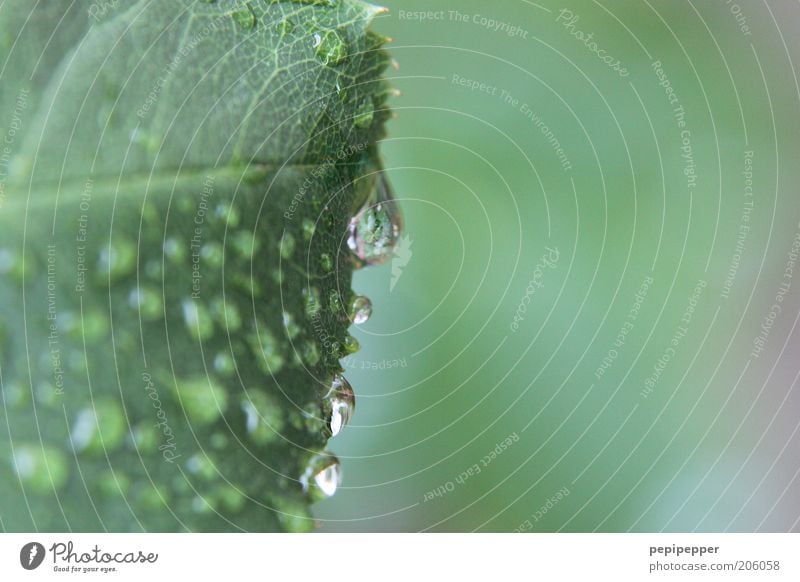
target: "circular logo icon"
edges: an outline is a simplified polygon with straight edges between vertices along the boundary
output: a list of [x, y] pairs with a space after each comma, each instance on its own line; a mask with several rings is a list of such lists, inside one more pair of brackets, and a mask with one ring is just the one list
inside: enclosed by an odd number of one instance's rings
[[31, 542], [24, 545], [20, 552], [20, 562], [23, 568], [27, 570], [33, 570], [40, 566], [45, 557], [45, 549], [43, 545], [37, 542]]

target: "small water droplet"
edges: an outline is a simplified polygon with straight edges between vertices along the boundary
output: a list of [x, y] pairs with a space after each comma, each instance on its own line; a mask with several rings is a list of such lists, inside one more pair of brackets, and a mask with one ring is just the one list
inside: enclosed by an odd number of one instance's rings
[[212, 315], [222, 328], [224, 328], [228, 333], [238, 331], [242, 325], [242, 318], [239, 309], [236, 304], [228, 301], [224, 301], [221, 297], [217, 297], [211, 302], [210, 306]]
[[361, 104], [356, 113], [353, 120], [353, 121], [357, 128], [365, 129], [370, 127], [373, 121], [375, 113], [374, 105], [368, 100]]
[[312, 287], [303, 289], [303, 293], [305, 300], [305, 311], [307, 316], [313, 317], [318, 313], [321, 306], [319, 291], [316, 287]]
[[281, 257], [285, 260], [290, 259], [294, 252], [295, 248], [295, 240], [292, 234], [288, 232], [285, 232], [282, 238], [280, 246], [280, 251]]
[[365, 296], [356, 296], [351, 305], [350, 318], [355, 325], [360, 325], [368, 321], [372, 314], [372, 304], [369, 298]]
[[43, 448], [41, 444], [24, 444], [15, 446], [12, 461], [12, 466], [20, 479], [37, 492], [53, 494], [54, 490], [62, 487], [67, 480], [69, 473], [69, 466], [67, 458], [59, 450], [48, 448]]
[[316, 346], [313, 342], [307, 342], [303, 347], [303, 352], [302, 356], [306, 363], [310, 366], [315, 366], [319, 362], [320, 358], [319, 353]]
[[283, 312], [282, 317], [283, 325], [285, 329], [287, 335], [290, 339], [294, 339], [298, 335], [300, 331], [300, 327], [296, 324], [292, 315], [288, 312]]
[[226, 220], [228, 227], [234, 228], [238, 226], [240, 221], [240, 214], [238, 208], [226, 203], [221, 203], [216, 206], [214, 213], [214, 218], [222, 220]]
[[390, 258], [402, 231], [402, 214], [398, 205], [394, 199], [391, 186], [383, 173], [377, 181], [375, 194], [367, 200], [365, 205], [350, 221], [349, 229], [348, 246], [354, 255], [357, 268], [382, 264]]
[[6, 248], [0, 248], [0, 275], [4, 275], [9, 273], [15, 265], [16, 261], [14, 253], [10, 250]]
[[267, 329], [263, 329], [258, 336], [252, 336], [249, 341], [251, 348], [257, 355], [257, 364], [265, 374], [278, 374], [286, 363], [282, 354], [282, 346]]
[[316, 498], [325, 498], [333, 496], [340, 485], [341, 485], [342, 475], [339, 461], [332, 453], [326, 453], [313, 457], [300, 479], [303, 490]]
[[218, 473], [213, 462], [205, 455], [201, 453], [195, 453], [186, 461], [185, 465], [187, 469], [191, 474], [199, 476], [207, 480], [215, 479], [218, 475]]
[[222, 384], [217, 384], [215, 380], [210, 375], [192, 378], [176, 378], [174, 383], [170, 387], [174, 392], [175, 399], [182, 407], [190, 422], [200, 425], [207, 425], [216, 421], [227, 410], [228, 393]]
[[324, 272], [328, 273], [332, 271], [333, 267], [333, 261], [331, 257], [328, 253], [322, 253], [320, 260], [320, 264]]
[[233, 374], [235, 371], [235, 364], [231, 355], [224, 352], [220, 352], [215, 357], [213, 365], [216, 372], [222, 375], [228, 376]]
[[182, 310], [185, 324], [190, 334], [196, 339], [206, 339], [210, 338], [214, 331], [214, 326], [213, 321], [205, 306], [192, 299], [187, 299], [182, 302]]
[[334, 30], [326, 30], [328, 31], [318, 32], [313, 35], [313, 45], [319, 58], [328, 66], [335, 66], [342, 62], [348, 55], [348, 50], [346, 42], [340, 33]]
[[360, 344], [356, 338], [349, 334], [347, 334], [344, 339], [343, 348], [344, 355], [350, 355], [359, 351], [360, 349]]
[[199, 495], [193, 497], [191, 504], [192, 509], [194, 512], [199, 514], [211, 512], [213, 508], [209, 502], [206, 499]]
[[112, 280], [128, 274], [132, 272], [136, 264], [137, 256], [137, 249], [134, 244], [126, 240], [114, 240], [108, 246], [104, 245], [100, 253], [98, 266], [102, 281], [109, 277]]
[[166, 258], [171, 261], [176, 262], [182, 262], [186, 257], [186, 250], [175, 237], [171, 237], [166, 239], [163, 245], [163, 250]]
[[161, 295], [158, 291], [144, 287], [141, 287], [131, 290], [128, 299], [130, 307], [138, 310], [143, 319], [151, 321], [162, 317], [163, 313], [163, 305]]
[[72, 427], [70, 432], [72, 444], [77, 452], [81, 452], [89, 446], [95, 434], [97, 427], [97, 421], [93, 410], [86, 408], [81, 411], [77, 416], [76, 420]]
[[281, 408], [265, 393], [251, 389], [240, 401], [240, 406], [245, 415], [245, 427], [249, 436], [256, 444], [265, 445], [276, 439], [283, 427], [284, 423]]
[[245, 507], [247, 500], [245, 496], [238, 489], [229, 485], [218, 488], [216, 491], [217, 502], [231, 512], [236, 512], [240, 511]]
[[145, 275], [149, 278], [156, 282], [160, 282], [162, 278], [162, 264], [160, 260], [152, 259], [145, 264], [144, 269]]
[[218, 432], [212, 435], [210, 439], [211, 446], [216, 449], [222, 449], [226, 447], [228, 442], [228, 437], [224, 433]]
[[244, 230], [237, 233], [231, 237], [231, 242], [233, 247], [243, 259], [250, 259], [260, 250], [260, 242], [251, 231]]
[[249, 5], [247, 3], [243, 9], [236, 11], [231, 14], [238, 25], [247, 30], [252, 29], [256, 23], [256, 17]]
[[332, 289], [329, 294], [329, 306], [332, 312], [339, 312], [341, 309], [341, 302], [339, 293], [336, 289]]
[[355, 412], [355, 395], [351, 385], [341, 374], [336, 374], [333, 380], [330, 391], [326, 396], [329, 402], [331, 408], [328, 426], [332, 436], [337, 436], [343, 427], [347, 425]]
[[211, 242], [202, 246], [200, 253], [201, 258], [210, 266], [216, 268], [221, 266], [223, 258], [223, 248], [218, 242]]
[[302, 227], [304, 237], [307, 241], [312, 239], [316, 229], [315, 224], [312, 220], [307, 218], [303, 220]]
[[285, 17], [278, 25], [278, 30], [282, 37], [291, 34], [295, 30], [295, 26], [291, 19]]
[[116, 401], [96, 399], [91, 407], [83, 408], [78, 414], [70, 432], [72, 446], [77, 453], [86, 452], [96, 454], [107, 453], [123, 443], [127, 428], [127, 420], [121, 407]]

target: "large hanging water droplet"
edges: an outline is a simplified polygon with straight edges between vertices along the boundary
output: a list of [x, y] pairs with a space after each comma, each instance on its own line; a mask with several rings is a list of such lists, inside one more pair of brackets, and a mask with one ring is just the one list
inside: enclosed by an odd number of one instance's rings
[[331, 497], [336, 491], [341, 484], [342, 477], [340, 464], [338, 459], [332, 453], [326, 453], [313, 457], [302, 476], [300, 478], [300, 482], [305, 492], [309, 493], [312, 497], [323, 498]]
[[365, 296], [356, 296], [351, 304], [350, 317], [351, 321], [356, 325], [360, 325], [368, 321], [372, 314], [372, 304], [369, 298]]
[[355, 395], [352, 386], [341, 374], [337, 374], [334, 378], [329, 392], [326, 397], [329, 401], [331, 409], [328, 424], [329, 429], [333, 437], [337, 436], [343, 427], [347, 425], [355, 412]]
[[394, 198], [391, 186], [383, 173], [377, 180], [375, 193], [368, 199], [364, 207], [351, 219], [349, 227], [348, 246], [355, 257], [356, 267], [379, 265], [387, 261], [391, 256], [402, 231], [403, 224], [401, 211]]

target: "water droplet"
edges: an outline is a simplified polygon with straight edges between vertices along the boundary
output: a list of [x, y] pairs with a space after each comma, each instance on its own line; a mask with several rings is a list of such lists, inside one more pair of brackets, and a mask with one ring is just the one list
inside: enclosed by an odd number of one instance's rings
[[256, 238], [252, 232], [245, 230], [236, 233], [231, 239], [232, 246], [242, 258], [251, 259], [255, 253], [257, 253], [260, 248], [260, 241]]
[[212, 461], [205, 455], [201, 453], [196, 453], [189, 458], [184, 465], [191, 474], [199, 476], [207, 480], [212, 480], [218, 476], [218, 472]]
[[159, 435], [156, 428], [159, 425], [146, 423], [141, 423], [131, 429], [130, 434], [126, 437], [126, 441], [129, 446], [142, 452], [151, 452], [156, 450], [160, 443], [159, 439]]
[[166, 239], [163, 245], [163, 251], [167, 259], [173, 262], [182, 262], [186, 257], [186, 250], [175, 237], [171, 237]]
[[112, 400], [98, 400], [94, 400], [93, 406], [82, 409], [79, 413], [70, 431], [71, 442], [76, 452], [87, 452], [97, 454], [103, 454], [114, 449], [123, 442], [127, 428], [127, 420], [120, 404]]
[[9, 273], [14, 267], [16, 263], [15, 256], [13, 252], [6, 248], [0, 248], [0, 275], [4, 275]]
[[212, 511], [212, 505], [203, 497], [198, 495], [193, 498], [191, 504], [192, 510], [196, 513], [208, 513]]
[[134, 495], [135, 503], [146, 509], [154, 511], [164, 511], [165, 507], [171, 507], [171, 497], [169, 492], [164, 485], [153, 485], [140, 490]]
[[329, 305], [330, 309], [334, 312], [339, 312], [341, 309], [341, 302], [339, 293], [336, 289], [332, 289], [329, 294]]
[[328, 273], [332, 271], [333, 267], [333, 261], [331, 257], [328, 253], [322, 253], [320, 260], [320, 264], [324, 272]]
[[332, 383], [330, 391], [326, 396], [329, 402], [331, 408], [328, 426], [332, 436], [338, 435], [342, 428], [348, 424], [355, 411], [355, 395], [351, 385], [341, 374], [336, 374]]
[[213, 448], [218, 449], [222, 449], [226, 447], [228, 442], [228, 437], [224, 433], [218, 432], [212, 435], [210, 439], [210, 443]]
[[332, 453], [326, 453], [313, 457], [300, 479], [303, 490], [308, 493], [314, 498], [325, 498], [333, 496], [338, 488], [341, 484], [342, 477], [340, 464], [338, 459]]
[[280, 251], [281, 257], [285, 260], [290, 259], [295, 249], [295, 240], [292, 234], [288, 232], [285, 232], [282, 238], [280, 246]]
[[210, 305], [211, 312], [217, 323], [229, 333], [237, 331], [241, 328], [242, 320], [239, 309], [236, 304], [224, 300], [220, 297], [213, 299]]
[[284, 421], [281, 411], [281, 407], [274, 402], [271, 397], [261, 391], [251, 390], [240, 400], [240, 406], [245, 415], [245, 427], [249, 436], [256, 444], [265, 445], [275, 440], [284, 426]]
[[72, 427], [70, 432], [71, 436], [72, 444], [76, 451], [80, 452], [87, 448], [95, 434], [97, 427], [96, 419], [93, 410], [87, 408], [81, 411], [78, 415], [75, 422]]
[[245, 507], [247, 499], [240, 491], [233, 486], [229, 485], [221, 487], [216, 490], [216, 496], [219, 503], [229, 511], [234, 512], [240, 511]]
[[348, 333], [345, 337], [343, 345], [343, 352], [345, 356], [350, 355], [359, 351], [360, 349], [360, 344], [356, 338], [349, 334]]
[[310, 317], [317, 315], [321, 306], [319, 290], [315, 287], [311, 287], [303, 289], [303, 293], [305, 300], [305, 313]]
[[342, 62], [348, 56], [348, 50], [346, 42], [340, 33], [334, 30], [330, 30], [322, 32], [318, 32], [313, 35], [313, 45], [319, 58], [322, 60], [325, 65], [334, 66]]
[[303, 220], [302, 227], [304, 237], [307, 241], [312, 239], [316, 229], [315, 224], [312, 220], [307, 218]]
[[309, 366], [315, 366], [319, 362], [320, 358], [319, 353], [316, 346], [313, 342], [308, 342], [303, 347], [303, 353], [302, 357]]
[[205, 306], [194, 300], [187, 299], [182, 302], [182, 310], [185, 324], [189, 332], [195, 339], [200, 340], [208, 339], [213, 335], [214, 329], [213, 321]]
[[286, 363], [282, 354], [282, 346], [268, 330], [263, 329], [259, 336], [252, 336], [249, 341], [251, 348], [256, 354], [257, 363], [263, 372], [267, 374], [278, 374]]
[[240, 222], [240, 214], [237, 208], [226, 203], [219, 203], [215, 209], [215, 218], [226, 220], [228, 227], [234, 228], [238, 226]]
[[114, 240], [108, 245], [104, 245], [100, 253], [98, 264], [101, 280], [105, 280], [109, 278], [113, 280], [125, 275], [129, 274], [133, 271], [136, 264], [137, 252], [136, 246], [131, 242], [123, 240]]
[[21, 385], [15, 382], [10, 382], [4, 385], [3, 396], [6, 404], [8, 408], [14, 407], [22, 404], [26, 401], [27, 397], [30, 393], [28, 389], [23, 389]]
[[377, 181], [377, 186], [374, 196], [368, 199], [364, 207], [351, 219], [349, 229], [348, 246], [354, 255], [357, 268], [382, 264], [390, 258], [402, 231], [402, 215], [399, 207], [394, 199], [390, 184], [383, 173]]
[[200, 251], [201, 258], [211, 267], [217, 268], [222, 265], [223, 255], [223, 250], [221, 245], [215, 242], [211, 242], [204, 245], [203, 246]]
[[128, 298], [129, 304], [133, 309], [137, 309], [141, 315], [143, 319], [150, 321], [158, 319], [163, 316], [163, 305], [160, 293], [156, 290], [144, 287], [139, 287], [131, 291]]
[[356, 325], [360, 325], [368, 321], [372, 314], [372, 304], [369, 298], [365, 296], [356, 296], [351, 304], [350, 319]]
[[224, 352], [220, 352], [215, 357], [213, 365], [216, 372], [222, 375], [229, 376], [235, 372], [235, 363], [231, 355]]
[[144, 267], [144, 271], [146, 276], [151, 279], [155, 282], [160, 282], [162, 277], [162, 265], [160, 260], [151, 259], [146, 263]]
[[373, 122], [375, 111], [371, 101], [367, 100], [361, 104], [356, 113], [353, 120], [356, 127], [363, 129], [369, 128]]
[[236, 11], [231, 14], [238, 25], [245, 29], [252, 29], [256, 23], [256, 17], [249, 5], [247, 3], [244, 8], [241, 10]]
[[97, 485], [100, 490], [105, 496], [110, 497], [118, 495], [125, 495], [130, 487], [130, 479], [123, 473], [118, 470], [116, 472], [108, 471], [103, 472], [97, 481]]
[[282, 317], [284, 328], [288, 337], [293, 340], [300, 332], [300, 327], [296, 324], [292, 315], [288, 312], [283, 312]]
[[278, 26], [278, 30], [282, 37], [290, 34], [295, 30], [295, 26], [291, 19], [285, 18], [280, 22]]
[[228, 394], [224, 388], [214, 382], [210, 376], [185, 379], [177, 379], [171, 386], [175, 393], [176, 398], [191, 422], [199, 425], [210, 424], [226, 411]]
[[60, 451], [49, 448], [44, 448], [39, 444], [25, 444], [14, 447], [12, 466], [21, 480], [35, 491], [41, 493], [48, 493], [52, 494], [54, 489], [59, 489], [67, 480], [69, 472], [69, 465], [66, 458]]

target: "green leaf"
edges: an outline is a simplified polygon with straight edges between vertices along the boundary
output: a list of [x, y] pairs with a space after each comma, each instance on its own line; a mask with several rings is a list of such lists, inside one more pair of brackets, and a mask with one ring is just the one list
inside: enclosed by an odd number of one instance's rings
[[364, 193], [353, 185], [378, 166], [375, 144], [387, 119], [384, 40], [367, 29], [379, 9], [358, 0], [295, 1], [253, 0], [36, 3], [8, 0], [0, 5], [0, 270], [0, 384], [3, 407], [0, 423], [0, 521], [5, 530], [90, 531], [265, 531], [310, 529], [308, 467], [317, 468], [330, 433], [328, 392], [347, 346], [352, 265], [343, 242], [348, 222]]

